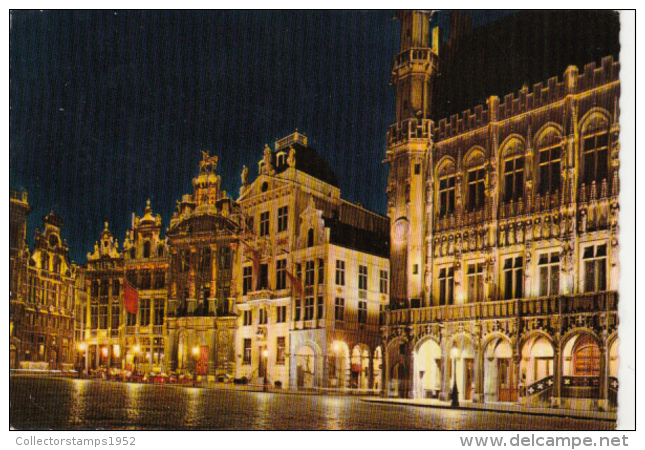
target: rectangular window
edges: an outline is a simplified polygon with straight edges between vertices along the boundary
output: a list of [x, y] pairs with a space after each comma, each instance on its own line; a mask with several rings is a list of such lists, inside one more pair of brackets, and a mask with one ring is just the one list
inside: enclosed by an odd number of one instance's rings
[[317, 317], [319, 320], [324, 318], [324, 306], [323, 297], [321, 296], [320, 295], [317, 299]]
[[341, 260], [337, 260], [336, 263], [336, 285], [343, 286], [345, 285], [345, 262]]
[[485, 197], [484, 192], [484, 186], [485, 172], [484, 168], [476, 168], [468, 171], [467, 178], [467, 203], [469, 211], [480, 210], [484, 205], [484, 201]]
[[454, 213], [455, 205], [455, 176], [451, 176], [440, 179], [439, 186], [439, 213], [440, 217], [446, 217]]
[[120, 325], [120, 308], [118, 304], [115, 304], [111, 305], [111, 328], [114, 329], [118, 329]]
[[388, 276], [388, 272], [385, 270], [380, 270], [380, 274], [379, 291], [382, 294], [388, 294], [389, 283]]
[[452, 305], [454, 300], [454, 267], [448, 267], [446, 268], [441, 268], [439, 271], [439, 306]]
[[359, 265], [358, 286], [359, 290], [367, 290], [367, 266]]
[[260, 264], [259, 269], [258, 289], [268, 289], [268, 264]]
[[583, 139], [582, 151], [583, 155], [583, 182], [588, 186], [595, 180], [598, 186], [604, 179], [607, 179], [608, 167], [608, 162], [607, 158], [608, 152], [608, 142], [609, 144], [608, 134], [606, 129], [601, 129], [595, 135], [585, 136]]
[[148, 298], [140, 300], [140, 326], [147, 326], [150, 324], [151, 310], [151, 300]]
[[307, 261], [305, 265], [305, 286], [313, 286], [314, 282], [314, 261]]
[[276, 322], [278, 323], [282, 323], [286, 322], [287, 307], [285, 306], [278, 306], [276, 309], [277, 314], [277, 318]]
[[260, 214], [260, 236], [265, 236], [269, 235], [269, 233], [270, 215], [268, 211]]
[[154, 325], [157, 326], [163, 325], [164, 319], [164, 301], [161, 299], [156, 299], [154, 305]]
[[286, 259], [281, 259], [276, 261], [276, 290], [286, 289]]
[[583, 256], [584, 272], [584, 292], [601, 292], [607, 289], [607, 244], [603, 244], [599, 245], [588, 246], [584, 248]]
[[312, 297], [305, 298], [304, 320], [313, 320], [314, 318], [314, 298]]
[[252, 340], [248, 338], [244, 338], [244, 343], [243, 364], [246, 365], [250, 365], [251, 363], [252, 349]]
[[538, 262], [539, 278], [540, 282], [539, 291], [539, 297], [559, 295], [560, 281], [559, 283], [560, 267], [560, 258], [558, 252], [552, 252], [550, 253], [544, 253], [539, 256]]
[[481, 262], [476, 264], [468, 264], [467, 280], [468, 284], [467, 288], [468, 302], [478, 302], [483, 300], [483, 265]]
[[146, 270], [142, 272], [141, 276], [141, 280], [140, 289], [146, 290], [151, 288], [152, 284], [151, 280], [152, 276], [152, 273], [148, 270]]
[[126, 326], [136, 326], [137, 319], [137, 315], [129, 312], [126, 312]]
[[385, 314], [386, 308], [385, 310], [385, 305], [381, 304], [380, 306], [379, 304], [379, 324], [380, 326], [384, 325], [385, 321]]
[[525, 162], [524, 157], [513, 157], [505, 160], [504, 175], [504, 202], [509, 203], [512, 199], [515, 203], [524, 196], [524, 170]]
[[280, 207], [278, 210], [278, 232], [286, 231], [287, 230], [288, 222], [288, 206], [283, 206], [285, 207]]
[[319, 285], [324, 283], [324, 259], [320, 259], [319, 257], [318, 262], [318, 283]]
[[300, 299], [296, 299], [295, 304], [294, 317], [294, 321], [299, 321], [301, 320], [301, 316], [302, 304]]
[[523, 290], [523, 257], [514, 257], [512, 258], [506, 258], [504, 261], [503, 271], [504, 283], [504, 299], [508, 300], [513, 299], [521, 298]]
[[283, 336], [278, 336], [276, 342], [276, 364], [283, 365], [285, 364], [286, 344], [286, 338]]
[[91, 328], [94, 329], [98, 329], [98, 305], [92, 305], [91, 308]]
[[541, 195], [552, 193], [560, 189], [561, 172], [560, 168], [561, 156], [561, 143], [557, 138], [547, 143], [547, 146], [539, 149], [539, 163], [538, 171], [539, 175], [538, 186], [538, 193]]
[[361, 323], [367, 323], [367, 302], [365, 301], [359, 301], [358, 304], [358, 322]]
[[164, 270], [157, 270], [155, 271], [154, 280], [154, 285], [155, 289], [163, 289], [165, 286], [165, 275], [166, 275]]
[[255, 234], [254, 225], [254, 219], [253, 217], [249, 217], [247, 221], [247, 227], [248, 231], [252, 234]]
[[243, 268], [243, 295], [245, 295], [252, 290], [252, 282], [253, 274], [251, 265]]
[[338, 321], [344, 321], [344, 307], [345, 303], [343, 298], [336, 298], [335, 301], [335, 320]]
[[99, 308], [99, 328], [102, 329], [107, 329], [108, 327], [108, 306], [106, 305], [100, 305]]
[[243, 316], [243, 326], [251, 326], [253, 323], [252, 315], [252, 311], [248, 310], [245, 310]]
[[414, 173], [415, 175], [419, 175], [421, 171], [421, 165], [418, 163], [417, 162], [414, 166]]

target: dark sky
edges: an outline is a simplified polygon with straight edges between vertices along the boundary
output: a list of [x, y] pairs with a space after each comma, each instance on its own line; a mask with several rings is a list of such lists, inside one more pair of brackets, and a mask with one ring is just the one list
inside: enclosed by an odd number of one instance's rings
[[[31, 244], [35, 227], [42, 227], [41, 218], [52, 209], [64, 219], [63, 237], [69, 241], [72, 259], [83, 264], [106, 220], [121, 244], [133, 213], [141, 214], [148, 197], [167, 226], [177, 198], [192, 192], [191, 179], [196, 175], [202, 149], [220, 157], [219, 172], [228, 195], [237, 199], [242, 164], [250, 167], [253, 180], [265, 144], [299, 129], [336, 171], [343, 197], [384, 214], [387, 168], [383, 163], [386, 130], [394, 120], [394, 90], [389, 84], [392, 57], [398, 50], [399, 28], [392, 11], [247, 12], [243, 11], [13, 11], [10, 38], [10, 188], [27, 190], [33, 210], [29, 220], [28, 240]], [[504, 12], [492, 11], [475, 15], [475, 26], [501, 16]], [[435, 20], [447, 26], [447, 13], [441, 12]]]

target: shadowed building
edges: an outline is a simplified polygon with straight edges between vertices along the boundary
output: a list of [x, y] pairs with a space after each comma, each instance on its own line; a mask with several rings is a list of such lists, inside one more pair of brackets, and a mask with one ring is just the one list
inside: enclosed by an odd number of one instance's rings
[[[388, 214], [391, 220], [392, 311], [385, 313], [382, 333], [386, 348], [385, 379], [386, 395], [447, 398], [456, 390], [460, 399], [478, 402], [507, 401], [579, 408], [609, 408], [615, 401], [617, 385], [617, 337], [619, 146], [619, 78], [617, 16], [611, 12], [522, 12], [474, 30], [468, 21], [453, 15], [455, 35], [442, 44], [438, 29], [430, 30], [430, 12], [403, 11], [396, 14], [401, 23], [401, 50], [394, 58], [392, 82], [396, 89], [396, 123], [388, 129], [386, 161], [389, 165]], [[595, 26], [588, 34], [586, 23]]]

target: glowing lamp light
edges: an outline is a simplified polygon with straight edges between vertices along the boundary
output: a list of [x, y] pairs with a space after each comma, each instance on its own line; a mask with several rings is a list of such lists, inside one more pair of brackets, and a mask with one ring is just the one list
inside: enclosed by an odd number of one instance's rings
[[118, 345], [114, 345], [113, 349], [113, 353], [115, 357], [119, 357], [120, 355], [120, 346]]
[[133, 352], [138, 354], [140, 351], [140, 346], [138, 344], [133, 347]]
[[85, 351], [87, 348], [87, 344], [84, 342], [78, 344], [78, 349], [81, 351]]
[[104, 358], [108, 358], [107, 357], [109, 353], [108, 348], [106, 347], [102, 347], [101, 352], [101, 353]]
[[451, 351], [451, 357], [454, 359], [458, 358], [460, 353], [459, 349], [455, 347], [453, 347]]
[[267, 358], [269, 354], [268, 350], [266, 349], [264, 349], [263, 354], [264, 357]]
[[340, 342], [336, 341], [333, 343], [333, 347], [332, 347], [335, 352], [339, 352], [341, 348]]
[[200, 347], [196, 346], [192, 348], [192, 352], [193, 356], [197, 357], [199, 354], [199, 348]]

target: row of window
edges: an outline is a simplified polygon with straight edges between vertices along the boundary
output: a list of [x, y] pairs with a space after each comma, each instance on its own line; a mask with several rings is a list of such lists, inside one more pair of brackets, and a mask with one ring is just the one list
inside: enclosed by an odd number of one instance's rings
[[[287, 319], [287, 305], [281, 306], [276, 306], [276, 323], [286, 323]], [[265, 325], [269, 323], [268, 315], [268, 311], [264, 308], [260, 308], [258, 314], [258, 325]], [[245, 310], [243, 313], [243, 326], [253, 326], [253, 310]]]
[[72, 308], [73, 300], [74, 291], [73, 287], [47, 280], [42, 280], [36, 277], [30, 277], [28, 287], [28, 294], [27, 298], [28, 302], [33, 303], [52, 305], [66, 309]]
[[[607, 244], [586, 246], [582, 256], [584, 268], [583, 279], [583, 292], [601, 292], [607, 290]], [[539, 287], [538, 292], [539, 297], [558, 295], [560, 291], [560, 252], [540, 253], [538, 260]], [[504, 259], [502, 271], [503, 299], [513, 299], [523, 297], [524, 266], [522, 257], [518, 256]], [[466, 298], [468, 302], [484, 301], [484, 263], [479, 263], [467, 264], [466, 275]], [[454, 304], [454, 267], [444, 267], [439, 269], [438, 276], [438, 304], [442, 306]]]
[[[152, 243], [149, 241], [145, 241], [142, 248], [141, 257], [147, 259], [152, 257]], [[157, 245], [157, 257], [160, 258], [164, 257], [164, 245]], [[129, 254], [130, 259], [135, 259], [137, 256], [136, 247], [132, 246], [129, 250], [128, 254]]]
[[[563, 140], [556, 133], [541, 139], [537, 154], [536, 193], [542, 196], [561, 191]], [[598, 185], [608, 178], [608, 157], [609, 141], [607, 128], [583, 136], [581, 145], [582, 165], [580, 182], [589, 185], [595, 181]], [[504, 203], [515, 202], [525, 198], [525, 157], [520, 149], [520, 152], [513, 152], [503, 160], [502, 189], [502, 199]], [[485, 184], [486, 174], [483, 158], [471, 167], [467, 167], [465, 175], [465, 210], [472, 211], [483, 208], [485, 200]], [[439, 217], [445, 217], [455, 212], [455, 184], [456, 177], [454, 164], [450, 163], [439, 173], [437, 194], [439, 206]]]
[[[323, 284], [325, 275], [324, 269], [325, 269], [324, 259], [319, 259], [296, 264], [295, 277], [298, 280], [303, 280], [304, 287]], [[286, 259], [276, 260], [275, 275], [275, 290], [287, 289], [287, 274]], [[268, 264], [257, 264], [256, 290], [270, 289], [268, 276], [269, 268]], [[245, 266], [243, 269], [243, 295], [247, 295], [249, 291], [253, 291], [253, 266]], [[336, 260], [335, 271], [335, 284], [339, 286], [345, 286], [345, 261], [341, 260]], [[358, 289], [362, 291], [368, 291], [368, 266], [364, 265], [359, 265], [358, 276]], [[389, 290], [389, 276], [387, 270], [379, 270], [379, 293], [387, 295]], [[304, 269], [304, 281], [302, 275], [303, 267]]]
[[[270, 223], [271, 223], [269, 210], [264, 212], [260, 213], [259, 220], [259, 236], [268, 236], [271, 231]], [[287, 230], [288, 224], [288, 206], [283, 206], [278, 209], [277, 224], [277, 232], [279, 233]], [[250, 217], [247, 221], [247, 225], [252, 234], [255, 234], [254, 225], [254, 218]]]
[[[163, 325], [164, 317], [165, 303], [161, 300], [155, 301], [153, 306], [152, 299], [139, 299], [139, 310], [137, 315], [126, 311], [126, 326], [137, 326], [135, 325], [146, 326], [153, 325], [158, 326]], [[122, 308], [118, 305], [114, 304], [112, 305], [91, 305], [90, 310], [90, 324], [92, 329], [116, 329], [120, 326], [122, 314], [121, 315]]]

